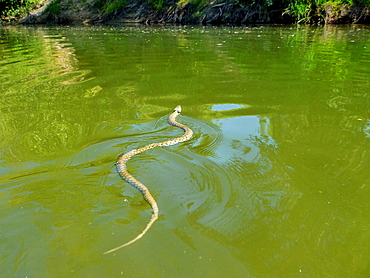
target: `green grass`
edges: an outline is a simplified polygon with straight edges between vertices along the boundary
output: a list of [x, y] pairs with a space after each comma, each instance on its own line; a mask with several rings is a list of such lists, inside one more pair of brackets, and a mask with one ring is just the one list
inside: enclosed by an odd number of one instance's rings
[[0, 16], [3, 17], [19, 17], [23, 15], [28, 13], [31, 9], [35, 8], [40, 2], [39, 0], [0, 0]]
[[50, 12], [51, 15], [55, 18], [57, 17], [61, 9], [61, 8], [60, 4], [61, 0], [55, 0], [53, 1], [47, 6], [46, 11]]
[[108, 15], [106, 14], [111, 14], [117, 12], [126, 5], [127, 1], [125, 0], [96, 0], [94, 4], [98, 9], [100, 9], [103, 14]]
[[307, 22], [311, 19], [312, 15], [317, 15], [317, 10], [325, 10], [325, 5], [330, 5], [334, 11], [340, 11], [343, 5], [351, 6], [358, 3], [366, 7], [370, 7], [370, 0], [329, 0], [331, 1], [323, 0], [298, 0], [294, 1], [287, 1], [288, 4], [285, 12], [291, 15], [296, 18], [297, 22]]

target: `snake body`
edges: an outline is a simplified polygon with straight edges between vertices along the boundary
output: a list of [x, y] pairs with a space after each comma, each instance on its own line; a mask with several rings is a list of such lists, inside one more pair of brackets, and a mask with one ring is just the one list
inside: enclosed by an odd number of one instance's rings
[[181, 136], [173, 139], [167, 140], [162, 142], [149, 144], [141, 148], [131, 150], [121, 155], [118, 159], [116, 163], [116, 167], [118, 172], [123, 179], [132, 185], [142, 193], [143, 197], [148, 204], [152, 207], [153, 213], [148, 223], [143, 231], [132, 240], [124, 244], [110, 250], [103, 254], [107, 254], [129, 245], [133, 243], [138, 240], [145, 235], [152, 225], [158, 218], [159, 213], [159, 209], [157, 203], [146, 186], [137, 180], [128, 172], [126, 164], [131, 157], [135, 155], [156, 147], [168, 146], [172, 145], [189, 140], [193, 136], [193, 131], [185, 125], [182, 124], [176, 121], [176, 117], [181, 113], [181, 107], [179, 104], [169, 116], [168, 121], [170, 125], [183, 129], [185, 133]]

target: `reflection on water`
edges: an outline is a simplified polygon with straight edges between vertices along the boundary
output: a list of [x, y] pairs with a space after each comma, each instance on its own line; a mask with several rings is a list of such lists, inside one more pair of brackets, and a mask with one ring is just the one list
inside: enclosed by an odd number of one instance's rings
[[[155, 277], [315, 277], [365, 277], [369, 271], [369, 176], [370, 125], [369, 114], [370, 46], [368, 26], [282, 27], [174, 27], [4, 27], [0, 29], [0, 157], [1, 161], [0, 214], [3, 224], [0, 229], [1, 253], [0, 277], [147, 277], [148, 272]], [[175, 146], [154, 149], [133, 157], [128, 164], [131, 173], [149, 187], [160, 208], [160, 218], [142, 240], [109, 256], [102, 256], [103, 252], [130, 239], [144, 227], [151, 211], [138, 191], [120, 179], [113, 166], [118, 155], [128, 150], [179, 136], [182, 131], [168, 125], [166, 117], [178, 103], [184, 107], [179, 120], [194, 130], [193, 139]]]
[[255, 160], [259, 155], [260, 150], [259, 150], [258, 146], [251, 144], [251, 138], [258, 138], [264, 141], [262, 142], [267, 145], [274, 144], [274, 140], [266, 132], [268, 129], [268, 120], [254, 116], [248, 116], [244, 117], [238, 117], [219, 120], [214, 120], [214, 124], [222, 127], [223, 133], [229, 142], [223, 145], [223, 148], [218, 150], [218, 159], [226, 161], [232, 161], [235, 159], [239, 159], [251, 162]]

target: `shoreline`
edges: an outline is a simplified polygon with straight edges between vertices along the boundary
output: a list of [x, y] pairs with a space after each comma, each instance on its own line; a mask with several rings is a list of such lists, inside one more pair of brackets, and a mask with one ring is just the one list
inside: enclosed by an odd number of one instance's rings
[[[268, 7], [265, 1], [257, 1], [247, 5], [246, 0], [242, 1], [230, 0], [207, 2], [201, 5], [197, 5], [193, 2], [183, 0], [176, 2], [172, 0], [161, 0], [161, 2], [150, 0], [140, 2], [132, 0], [99, 1], [105, 4], [98, 5], [96, 1], [76, 0], [72, 2], [65, 0], [41, 0], [40, 5], [23, 17], [2, 19], [2, 23], [31, 24], [99, 24], [124, 23], [158, 24], [164, 23], [187, 24], [209, 24], [213, 25], [222, 24], [242, 25], [253, 24], [292, 24], [296, 23], [307, 24], [370, 24], [370, 7], [366, 7], [359, 4], [348, 5], [338, 4], [339, 2], [330, 1], [318, 6], [310, 4], [303, 13], [296, 12], [302, 8], [286, 7], [281, 4], [272, 4]], [[163, 3], [156, 7], [155, 3]]]

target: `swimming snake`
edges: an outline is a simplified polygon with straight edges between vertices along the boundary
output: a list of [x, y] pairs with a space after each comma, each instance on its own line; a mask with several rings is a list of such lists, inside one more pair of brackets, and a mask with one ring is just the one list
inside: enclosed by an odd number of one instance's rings
[[127, 170], [126, 162], [133, 156], [143, 152], [147, 150], [152, 149], [156, 147], [168, 146], [172, 145], [189, 140], [193, 136], [193, 131], [187, 126], [176, 121], [176, 117], [181, 113], [181, 107], [179, 104], [174, 110], [168, 117], [168, 123], [176, 127], [183, 129], [185, 133], [182, 136], [172, 139], [157, 143], [152, 143], [145, 146], [141, 148], [131, 150], [121, 155], [118, 159], [116, 163], [116, 167], [118, 172], [123, 179], [132, 185], [142, 193], [143, 197], [148, 204], [152, 207], [153, 213], [148, 223], [143, 231], [133, 239], [126, 243], [110, 250], [105, 252], [104, 254], [107, 254], [129, 245], [135, 242], [145, 235], [145, 234], [150, 228], [153, 224], [158, 218], [159, 213], [159, 209], [157, 203], [146, 186], [134, 178]]

